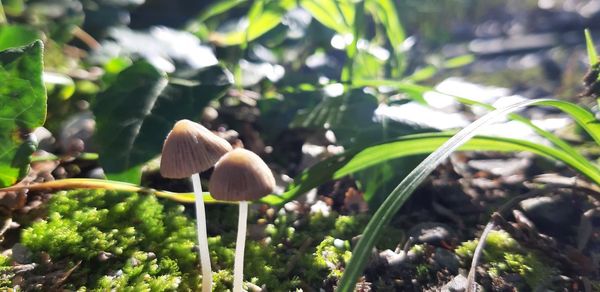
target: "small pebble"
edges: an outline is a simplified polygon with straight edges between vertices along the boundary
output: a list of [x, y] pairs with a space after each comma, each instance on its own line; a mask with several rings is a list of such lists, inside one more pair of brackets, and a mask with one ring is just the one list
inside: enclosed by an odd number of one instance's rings
[[449, 226], [445, 224], [437, 222], [424, 222], [416, 225], [409, 230], [408, 235], [409, 237], [413, 237], [415, 239], [415, 243], [421, 243], [438, 244], [443, 241], [450, 242], [454, 238], [454, 234]]
[[344, 240], [339, 239], [335, 239], [333, 243], [336, 248], [340, 249], [344, 249], [345, 247]]

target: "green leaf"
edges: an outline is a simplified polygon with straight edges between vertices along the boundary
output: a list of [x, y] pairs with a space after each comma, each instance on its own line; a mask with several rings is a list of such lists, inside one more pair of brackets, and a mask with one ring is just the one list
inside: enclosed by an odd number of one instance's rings
[[301, 0], [300, 5], [305, 9], [310, 12], [315, 19], [327, 27], [343, 35], [348, 34], [352, 34], [353, 32], [352, 26], [349, 24], [353, 22], [354, 16], [354, 2], [350, 0]]
[[141, 182], [142, 168], [141, 166], [136, 166], [119, 173], [108, 173], [107, 175], [107, 179], [124, 182], [127, 182], [135, 184], [140, 184]]
[[0, 27], [0, 51], [9, 48], [14, 47], [18, 47], [27, 45], [40, 38], [40, 33], [34, 29], [30, 27], [19, 25], [4, 25]]
[[[347, 92], [340, 96], [332, 97], [324, 97], [323, 100], [314, 107], [300, 111], [289, 127], [296, 128], [325, 129], [330, 129], [334, 132], [339, 143], [344, 146], [351, 145], [355, 147], [359, 145], [368, 145], [382, 140], [385, 133], [381, 122], [374, 121], [373, 114], [378, 105], [377, 99], [374, 95], [366, 93], [358, 88]], [[399, 133], [404, 134], [411, 132], [412, 128], [397, 124], [394, 124], [395, 135], [388, 136], [398, 136]]]
[[[222, 96], [232, 83], [231, 74], [219, 66], [215, 66], [178, 73], [169, 80], [164, 74], [145, 61], [139, 61], [118, 74], [112, 85], [98, 95], [92, 107], [97, 123], [96, 140], [99, 146], [100, 162], [108, 177], [116, 177], [132, 182], [139, 181], [139, 176], [133, 177], [131, 168], [135, 168], [155, 157], [160, 153], [164, 139], [176, 121], [182, 119], [195, 119], [200, 116], [203, 108], [211, 101]], [[119, 175], [127, 172], [129, 175]]]
[[592, 66], [599, 62], [597, 52], [595, 48], [593, 40], [589, 29], [585, 29], [584, 34], [585, 32], [586, 46], [588, 55], [589, 65]]
[[29, 157], [35, 149], [35, 143], [27, 135], [35, 128], [43, 125], [46, 117], [46, 91], [42, 80], [43, 68], [42, 56], [43, 52], [43, 45], [41, 41], [37, 41], [29, 45], [22, 47], [5, 50], [0, 52], [0, 175], [0, 186], [7, 186], [15, 183], [26, 174], [29, 164]]
[[406, 37], [404, 29], [400, 21], [400, 17], [397, 13], [398, 9], [392, 0], [366, 0], [366, 7], [373, 15], [378, 22], [384, 27], [388, 40], [393, 51], [396, 62], [392, 77], [400, 77], [404, 71], [405, 63], [404, 56], [405, 58], [405, 53], [403, 50], [402, 45]]
[[220, 45], [226, 46], [239, 45], [243, 45], [250, 41], [254, 40], [268, 32], [280, 24], [283, 16], [296, 5], [295, 0], [260, 0], [254, 2], [248, 14], [246, 26], [242, 25], [238, 27], [235, 30], [224, 33], [215, 32], [210, 37], [210, 39]]
[[[383, 229], [391, 220], [396, 213], [414, 191], [440, 163], [442, 163], [448, 156], [470, 140], [485, 126], [492, 123], [497, 119], [507, 114], [535, 104], [540, 105], [556, 105], [555, 101], [547, 99], [536, 99], [517, 103], [507, 107], [495, 110], [480, 118], [459, 132], [432, 153], [411, 172], [389, 195], [385, 201], [375, 213], [369, 222], [352, 254], [352, 258], [346, 267], [344, 274], [341, 279], [337, 291], [352, 291], [358, 278], [362, 272], [375, 244]], [[600, 176], [597, 167], [595, 171], [588, 173], [594, 175], [590, 178], [597, 183], [599, 182]], [[576, 158], [571, 160], [571, 162], [577, 162]]]
[[249, 2], [246, 0], [222, 0], [217, 2], [216, 2], [207, 8], [198, 16], [197, 21], [200, 22], [204, 22], [209, 19], [213, 17], [224, 13], [244, 3]]

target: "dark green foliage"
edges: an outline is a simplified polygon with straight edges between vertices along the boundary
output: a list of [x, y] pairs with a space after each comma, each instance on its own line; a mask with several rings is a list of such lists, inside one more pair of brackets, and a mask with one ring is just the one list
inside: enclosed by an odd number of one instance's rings
[[33, 42], [40, 37], [40, 33], [32, 28], [30, 27], [19, 25], [4, 25], [0, 27], [0, 50], [4, 50], [8, 48], [15, 47], [24, 46], [29, 44]]
[[164, 138], [178, 119], [196, 119], [201, 113], [203, 108], [212, 100], [221, 97], [232, 82], [232, 77], [227, 70], [219, 66], [213, 66], [201, 69], [176, 73], [169, 81], [164, 73], [145, 61], [138, 61], [118, 74], [110, 86], [97, 96], [92, 108], [97, 122], [96, 141], [100, 148], [100, 161], [108, 176], [117, 180], [139, 183], [141, 175], [140, 165], [160, 154]]
[[43, 44], [39, 40], [27, 46], [0, 51], [0, 187], [8, 186], [15, 183], [26, 174], [29, 162], [29, 157], [35, 149], [35, 142], [28, 139], [27, 134], [35, 128], [43, 124], [46, 116], [46, 96], [45, 89], [42, 79], [42, 73], [43, 69], [42, 58]]

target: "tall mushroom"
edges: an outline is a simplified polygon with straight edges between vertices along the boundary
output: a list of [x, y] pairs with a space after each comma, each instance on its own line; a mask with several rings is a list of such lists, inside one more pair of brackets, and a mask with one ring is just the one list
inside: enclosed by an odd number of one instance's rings
[[199, 173], [210, 168], [226, 153], [232, 149], [231, 145], [225, 140], [219, 137], [201, 125], [197, 123], [184, 119], [177, 122], [164, 141], [161, 160], [160, 172], [163, 177], [170, 178], [183, 178], [192, 177], [193, 187], [195, 195], [195, 201], [197, 225], [197, 234], [199, 246], [199, 252], [203, 277], [202, 280], [202, 292], [208, 292], [212, 291], [212, 275], [206, 228], [206, 219], [201, 184]]
[[236, 250], [234, 264], [234, 279], [233, 292], [238, 292], [242, 291], [243, 272], [243, 265], [245, 242], [248, 207], [248, 201], [256, 200], [272, 192], [275, 186], [275, 180], [272, 173], [266, 164], [259, 156], [248, 150], [237, 148], [226, 154], [219, 160], [215, 166], [213, 173], [209, 182], [209, 189], [212, 195], [215, 199], [227, 201], [239, 201], [238, 231], [236, 243]]

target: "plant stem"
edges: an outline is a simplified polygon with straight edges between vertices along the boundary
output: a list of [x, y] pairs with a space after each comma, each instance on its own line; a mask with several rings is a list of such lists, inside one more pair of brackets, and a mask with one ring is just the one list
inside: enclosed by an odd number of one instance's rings
[[6, 24], [8, 23], [7, 19], [2, 2], [1, 0], [0, 1], [0, 24]]
[[494, 223], [490, 221], [486, 226], [483, 231], [481, 235], [477, 245], [472, 259], [471, 266], [470, 270], [468, 274], [466, 292], [472, 292], [477, 291], [477, 287], [475, 282], [476, 272], [476, 268], [486, 243], [487, 237], [494, 227]]
[[202, 273], [202, 292], [212, 292], [212, 275], [210, 258], [208, 246], [206, 224], [206, 220], [204, 204], [200, 178], [198, 172], [192, 175], [193, 188], [195, 195], [195, 201], [197, 225], [197, 233]]
[[243, 275], [243, 271], [244, 255], [247, 221], [248, 205], [248, 201], [239, 201], [239, 207], [238, 230], [236, 244], [236, 248], [234, 266], [234, 273], [233, 292], [242, 292]]

